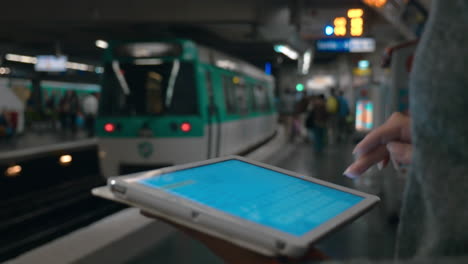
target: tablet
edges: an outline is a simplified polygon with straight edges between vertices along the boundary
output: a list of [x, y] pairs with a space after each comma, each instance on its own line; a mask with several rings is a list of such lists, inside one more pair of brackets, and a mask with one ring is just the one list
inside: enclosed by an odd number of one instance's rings
[[367, 211], [379, 201], [378, 197], [320, 180], [236, 156], [226, 157], [139, 173], [121, 177], [115, 177], [108, 180], [108, 185], [116, 200], [144, 209], [160, 217], [231, 242], [239, 246], [270, 256], [298, 257], [304, 254], [311, 245], [319, 239]]

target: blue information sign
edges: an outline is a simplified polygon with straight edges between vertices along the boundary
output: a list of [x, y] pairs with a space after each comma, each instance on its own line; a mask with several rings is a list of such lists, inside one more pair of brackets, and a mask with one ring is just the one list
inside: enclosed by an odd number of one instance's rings
[[316, 45], [317, 51], [322, 52], [339, 52], [354, 53], [358, 53], [375, 52], [375, 40], [372, 38], [328, 38], [324, 39], [317, 40]]

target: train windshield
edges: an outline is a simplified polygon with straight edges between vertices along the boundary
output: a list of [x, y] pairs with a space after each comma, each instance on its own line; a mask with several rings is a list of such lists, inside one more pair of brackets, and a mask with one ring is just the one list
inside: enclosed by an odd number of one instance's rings
[[122, 63], [115, 61], [106, 65], [103, 83], [103, 91], [100, 109], [100, 115], [108, 116], [123, 115], [127, 116], [142, 115], [192, 115], [198, 113], [196, 88], [195, 84], [194, 67], [192, 63], [185, 62], [181, 62], [177, 60], [165, 62], [159, 59], [137, 59], [130, 63]]

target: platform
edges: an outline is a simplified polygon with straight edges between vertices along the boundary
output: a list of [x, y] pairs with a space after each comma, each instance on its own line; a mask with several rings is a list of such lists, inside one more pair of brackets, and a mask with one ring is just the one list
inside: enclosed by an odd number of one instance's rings
[[52, 152], [66, 150], [74, 151], [97, 146], [96, 138], [86, 138], [84, 134], [80, 133], [75, 135], [56, 133], [46, 133], [42, 134], [38, 133], [29, 133], [27, 134], [8, 139], [2, 138], [0, 141], [0, 164], [3, 164], [11, 162], [17, 163], [21, 161], [44, 156]]
[[21, 135], [18, 135], [11, 138], [0, 138], [0, 153], [2, 153], [33, 148], [47, 147], [48, 146], [63, 143], [67, 143], [79, 141], [87, 139], [85, 131], [79, 131], [74, 135], [70, 133], [64, 133], [57, 131], [48, 131], [44, 132], [32, 131], [31, 132], [27, 132]]
[[[7, 262], [11, 264], [31, 263], [38, 259], [48, 263], [124, 263], [133, 264], [156, 263], [223, 263], [201, 244], [164, 223], [148, 219], [140, 215], [137, 209], [126, 209], [40, 247]], [[396, 231], [396, 222], [392, 220], [392, 215], [398, 206], [398, 195], [390, 197], [387, 193], [395, 193], [395, 189], [389, 190], [383, 189], [382, 176], [393, 177], [393, 171], [389, 169], [379, 172], [373, 170], [361, 180], [351, 180], [342, 176], [342, 172], [353, 159], [351, 152], [353, 145], [345, 144], [329, 146], [322, 155], [318, 156], [314, 153], [310, 144], [304, 142], [291, 144], [284, 141], [284, 136], [281, 132], [273, 141], [249, 155], [251, 158], [297, 172], [386, 197], [388, 201], [393, 200], [397, 202], [383, 202], [369, 213], [318, 243], [317, 247], [336, 259], [362, 258], [379, 259], [391, 258], [393, 254]]]

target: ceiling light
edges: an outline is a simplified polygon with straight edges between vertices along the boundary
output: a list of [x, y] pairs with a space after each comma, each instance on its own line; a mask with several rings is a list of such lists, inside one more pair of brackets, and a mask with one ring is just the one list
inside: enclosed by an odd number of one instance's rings
[[334, 31], [334, 30], [333, 26], [327, 25], [325, 28], [325, 33], [328, 37], [329, 36], [333, 35]]
[[[97, 73], [102, 73], [103, 71], [102, 67], [98, 68], [100, 67], [95, 68], [95, 66], [86, 64], [68, 61], [65, 65], [66, 65], [66, 68], [74, 70], [88, 71], [92, 72], [97, 71]], [[17, 62], [29, 64], [36, 64], [37, 62], [37, 58], [35, 57], [22, 55], [14, 54], [5, 54], [5, 59], [9, 61]], [[8, 68], [7, 73], [3, 74], [7, 74], [11, 72]]]
[[95, 43], [96, 47], [103, 49], [107, 49], [109, 45], [107, 41], [106, 41], [99, 39], [98, 41], [97, 39]]
[[275, 45], [274, 48], [275, 51], [279, 53], [281, 53], [285, 55], [291, 59], [293, 60], [297, 60], [299, 56], [298, 52], [289, 47], [290, 46], [284, 45]]
[[0, 67], [0, 75], [5, 75], [10, 73], [11, 72], [10, 68], [6, 67]]
[[37, 58], [31, 56], [27, 56], [15, 54], [6, 54], [5, 57], [6, 60], [11, 61], [25, 63], [32, 64], [36, 64], [37, 62]]
[[302, 74], [308, 74], [310, 67], [310, 66], [312, 59], [312, 52], [310, 49], [306, 51], [303, 56], [303, 62], [301, 72], [302, 70]]
[[99, 66], [95, 68], [95, 73], [100, 74], [104, 73], [104, 68]]

